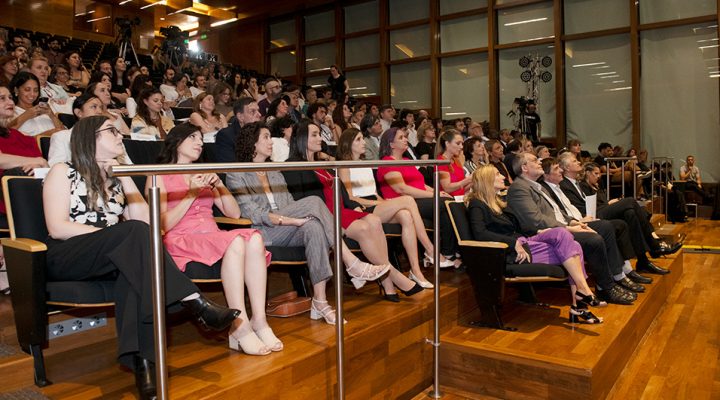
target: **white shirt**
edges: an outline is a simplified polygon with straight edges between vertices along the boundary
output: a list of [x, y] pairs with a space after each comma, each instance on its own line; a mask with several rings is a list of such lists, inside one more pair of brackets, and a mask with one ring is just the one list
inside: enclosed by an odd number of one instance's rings
[[283, 162], [287, 160], [289, 156], [289, 144], [285, 138], [274, 137], [270, 139], [272, 139], [273, 145], [271, 159], [274, 162]]
[[350, 178], [352, 189], [352, 195], [356, 197], [360, 197], [377, 196], [377, 188], [373, 172], [371, 168], [350, 168]]
[[406, 130], [408, 138], [408, 142], [410, 143], [413, 148], [417, 146], [418, 142], [418, 139], [417, 132], [414, 128], [408, 127]]
[[188, 89], [190, 89], [192, 97], [194, 98], [198, 96], [200, 94], [205, 92], [205, 91], [196, 87], [192, 86]]
[[579, 210], [573, 205], [567, 197], [562, 191], [559, 185], [546, 181], [547, 184], [552, 190], [559, 199], [565, 209], [570, 215], [573, 218], [577, 220], [582, 220], [583, 217]]
[[[28, 136], [35, 136], [41, 133], [51, 130], [55, 129], [55, 126], [51, 118], [47, 114], [43, 114], [30, 119], [18, 128], [19, 131]], [[15, 110], [15, 117], [22, 115], [26, 110], [16, 105]]]
[[391, 127], [391, 122], [385, 121], [384, 119], [380, 119], [380, 122], [382, 127], [383, 133]]
[[165, 84], [161, 84], [159, 88], [161, 92], [165, 98], [166, 101], [171, 101], [178, 97], [177, 92], [175, 86]]

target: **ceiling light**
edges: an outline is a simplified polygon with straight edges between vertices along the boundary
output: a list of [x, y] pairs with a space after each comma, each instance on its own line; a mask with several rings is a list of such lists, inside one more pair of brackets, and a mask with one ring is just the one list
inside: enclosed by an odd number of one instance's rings
[[167, 1], [165, 0], [160, 0], [160, 1], [150, 4], [140, 7], [140, 9], [145, 9], [153, 6], [160, 5], [166, 5], [167, 3]]
[[237, 21], [238, 19], [239, 18], [236, 17], [216, 22], [210, 24], [211, 27], [215, 27], [223, 25]]
[[595, 63], [577, 64], [572, 66], [573, 68], [590, 66], [601, 65], [606, 64], [606, 62], [593, 62]]
[[536, 22], [544, 21], [548, 19], [547, 17], [541, 17], [543, 18], [538, 18], [520, 21], [515, 22], [505, 23], [504, 26], [510, 26], [524, 24]]

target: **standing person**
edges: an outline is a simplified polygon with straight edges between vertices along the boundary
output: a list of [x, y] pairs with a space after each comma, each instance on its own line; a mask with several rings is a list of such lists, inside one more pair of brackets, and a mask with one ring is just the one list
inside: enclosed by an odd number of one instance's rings
[[[283, 344], [274, 334], [267, 322], [265, 309], [267, 270], [271, 255], [265, 249], [260, 231], [252, 229], [236, 229], [229, 231], [220, 230], [213, 218], [213, 206], [217, 207], [224, 216], [238, 219], [241, 215], [237, 202], [215, 173], [205, 174], [163, 175], [158, 182], [161, 194], [162, 227], [165, 233], [163, 240], [167, 250], [180, 270], [184, 272], [188, 263], [192, 261], [211, 266], [222, 259], [220, 274], [228, 306], [241, 311], [240, 318], [235, 320], [229, 334], [229, 348], [252, 355], [265, 355], [282, 350]], [[158, 160], [162, 164], [189, 164], [198, 160], [202, 152], [203, 142], [202, 134], [196, 126], [185, 123], [175, 127], [169, 132]], [[246, 284], [252, 309], [252, 319], [248, 319], [244, 291]]]
[[331, 91], [331, 98], [336, 100], [340, 103], [340, 100], [344, 100], [345, 95], [349, 92], [349, 84], [345, 76], [344, 76], [336, 65], [332, 65], [330, 68], [330, 75], [327, 80]]
[[530, 140], [534, 143], [538, 143], [541, 139], [541, 133], [542, 129], [541, 119], [537, 111], [537, 105], [533, 102], [527, 103], [527, 108], [526, 112], [524, 116], [526, 128], [524, 132]]
[[[93, 280], [113, 274], [117, 276], [114, 290], [119, 363], [135, 371], [136, 384], [142, 400], [156, 396], [154, 358], [153, 312], [148, 217], [148, 205], [130, 177], [110, 178], [108, 171], [122, 151], [122, 137], [105, 117], [95, 116], [78, 121], [71, 139], [72, 162], [55, 165], [50, 171], [43, 186], [44, 212], [49, 235], [47, 242], [47, 275], [50, 280]], [[219, 306], [207, 300], [193, 283], [177, 269], [172, 258], [164, 252], [166, 305], [181, 303], [197, 317], [201, 324], [217, 330], [225, 330], [239, 316], [240, 311]]]

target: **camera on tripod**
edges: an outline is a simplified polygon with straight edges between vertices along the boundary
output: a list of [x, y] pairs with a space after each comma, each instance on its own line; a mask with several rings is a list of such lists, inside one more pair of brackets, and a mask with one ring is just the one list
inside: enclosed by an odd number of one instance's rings
[[525, 114], [527, 110], [527, 106], [531, 104], [535, 104], [535, 101], [524, 96], [520, 96], [522, 97], [516, 97], [513, 101], [514, 104], [517, 104], [518, 113], [521, 114]]
[[169, 65], [176, 67], [182, 63], [182, 58], [187, 52], [186, 40], [189, 39], [189, 32], [183, 32], [178, 26], [169, 26], [167, 27], [160, 28], [160, 34], [166, 37], [161, 45], [160, 50], [165, 57]]
[[132, 36], [132, 30], [133, 26], [139, 26], [141, 22], [140, 18], [136, 16], [133, 20], [127, 17], [115, 17], [115, 23], [119, 29], [119, 35], [124, 39], [129, 40]]

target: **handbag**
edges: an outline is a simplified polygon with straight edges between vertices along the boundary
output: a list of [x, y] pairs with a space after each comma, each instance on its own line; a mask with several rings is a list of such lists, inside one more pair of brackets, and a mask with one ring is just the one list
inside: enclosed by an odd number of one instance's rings
[[311, 297], [298, 297], [297, 291], [291, 291], [269, 299], [266, 305], [266, 315], [274, 317], [286, 318], [304, 313], [310, 311], [311, 303]]

